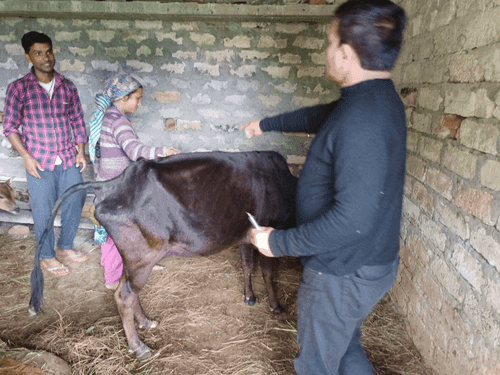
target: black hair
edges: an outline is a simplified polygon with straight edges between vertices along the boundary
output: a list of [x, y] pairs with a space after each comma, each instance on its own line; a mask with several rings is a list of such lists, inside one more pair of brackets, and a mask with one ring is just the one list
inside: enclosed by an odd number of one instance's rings
[[22, 46], [26, 54], [28, 54], [33, 44], [38, 43], [44, 44], [48, 44], [52, 47], [52, 41], [50, 37], [43, 33], [42, 33], [35, 31], [32, 31], [25, 33], [22, 38], [21, 41]]
[[388, 0], [349, 0], [337, 8], [334, 14], [334, 20], [338, 20], [338, 34], [340, 41], [340, 45], [347, 44], [352, 47], [360, 59], [362, 67], [367, 70], [388, 71], [393, 68], [402, 46], [403, 40], [403, 35], [407, 20], [405, 12], [401, 7]]

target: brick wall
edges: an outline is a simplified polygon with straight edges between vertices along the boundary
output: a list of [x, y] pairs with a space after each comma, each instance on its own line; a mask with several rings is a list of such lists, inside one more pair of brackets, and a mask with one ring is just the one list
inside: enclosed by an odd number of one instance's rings
[[[299, 169], [312, 138], [303, 135], [273, 134], [247, 140], [237, 128], [250, 120], [332, 100], [339, 96], [339, 89], [324, 76], [325, 63], [326, 31], [335, 5], [306, 5], [264, 6], [181, 3], [63, 1], [0, 1], [0, 110], [3, 109], [5, 94], [8, 83], [26, 74], [29, 69], [19, 40], [26, 31], [35, 30], [46, 33], [53, 39], [57, 70], [77, 84], [88, 125], [94, 106], [94, 97], [102, 88], [105, 80], [122, 72], [134, 74], [145, 86], [143, 105], [131, 118], [140, 140], [146, 144], [172, 146], [184, 152], [203, 150], [243, 151], [256, 149], [276, 150], [288, 157], [289, 162]], [[0, 166], [0, 177], [25, 178], [21, 160], [9, 149], [10, 145], [2, 134], [0, 138], [0, 156], [9, 160]]]
[[399, 3], [406, 9], [409, 19], [403, 51], [395, 71], [395, 80], [405, 101], [408, 129], [408, 152], [401, 249], [402, 265], [398, 279], [392, 293], [407, 315], [412, 337], [428, 363], [440, 374], [500, 374], [500, 123], [500, 66], [499, 62], [500, 40], [500, 8], [498, 3], [462, 0], [430, 1], [404, 0]]

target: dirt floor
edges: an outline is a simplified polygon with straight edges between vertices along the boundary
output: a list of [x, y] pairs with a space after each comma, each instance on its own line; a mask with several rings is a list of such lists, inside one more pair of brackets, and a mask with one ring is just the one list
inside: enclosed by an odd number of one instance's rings
[[[33, 235], [23, 238], [8, 236], [4, 227], [0, 234], [0, 338], [10, 348], [24, 347], [31, 351], [43, 350], [57, 355], [71, 366], [73, 374], [150, 374], [283, 375], [294, 374], [293, 359], [298, 349], [296, 342], [296, 295], [302, 267], [296, 259], [284, 258], [277, 264], [275, 277], [280, 302], [288, 312], [281, 317], [274, 317], [270, 312], [264, 285], [257, 266], [254, 272], [254, 289], [259, 300], [255, 307], [250, 308], [243, 302], [243, 280], [239, 252], [235, 247], [206, 258], [165, 258], [159, 263], [166, 268], [153, 273], [146, 287], [141, 294], [141, 300], [146, 314], [158, 321], [160, 326], [150, 331], [139, 331], [140, 338], [154, 350], [153, 357], [146, 361], [139, 361], [130, 355], [111, 291], [105, 288], [99, 247], [94, 244], [91, 231], [80, 230], [75, 243], [89, 253], [91, 259], [84, 263], [67, 263], [71, 270], [70, 276], [55, 277], [44, 271], [45, 281], [43, 313], [35, 317], [29, 316], [30, 276], [36, 243]], [[369, 317], [363, 329], [365, 347], [377, 374], [432, 375], [432, 371], [425, 366], [404, 329], [404, 321], [388, 296], [380, 303]], [[8, 355], [0, 346], [0, 359]]]

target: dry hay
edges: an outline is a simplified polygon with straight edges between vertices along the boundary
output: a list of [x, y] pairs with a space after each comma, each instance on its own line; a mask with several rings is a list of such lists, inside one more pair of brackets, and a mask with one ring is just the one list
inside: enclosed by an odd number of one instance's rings
[[[293, 359], [298, 349], [296, 342], [296, 298], [301, 266], [296, 259], [282, 258], [277, 268], [276, 280], [279, 300], [289, 313], [277, 318], [271, 314], [259, 267], [255, 267], [253, 278], [254, 289], [259, 301], [255, 307], [250, 308], [243, 301], [243, 279], [238, 250], [230, 249], [206, 258], [167, 258], [161, 261], [166, 270], [154, 272], [140, 296], [146, 314], [159, 322], [158, 327], [150, 331], [138, 330], [140, 338], [153, 349], [153, 357], [146, 361], [139, 361], [130, 354], [119, 316], [115, 312], [109, 316], [102, 316], [88, 324], [81, 324], [83, 319], [76, 319], [65, 311], [54, 311], [55, 318], [26, 337], [5, 337], [3, 328], [17, 315], [26, 321], [26, 309], [29, 298], [29, 275], [34, 247], [25, 240], [2, 243], [6, 236], [0, 236], [0, 255], [5, 259], [3, 248], [7, 246], [14, 252], [20, 251], [26, 262], [11, 263], [8, 268], [23, 272], [4, 273], [4, 263], [0, 267], [0, 288], [8, 285], [17, 290], [18, 300], [13, 309], [0, 308], [0, 338], [13, 344], [49, 351], [61, 357], [71, 364], [75, 375], [124, 374], [168, 374], [189, 375], [193, 374], [242, 375], [293, 375]], [[377, 369], [377, 374], [432, 375], [425, 367], [404, 328], [404, 321], [394, 305], [387, 296], [367, 319], [363, 328], [363, 339], [370, 359]], [[92, 294], [82, 293], [80, 299], [87, 299], [87, 304], [93, 304]], [[92, 305], [94, 311], [105, 307], [98, 305]], [[2, 290], [0, 298], [6, 296]]]
[[433, 375], [434, 373], [425, 363], [422, 357], [407, 332], [404, 318], [399, 310], [399, 306], [391, 300], [390, 294], [388, 294], [375, 306], [371, 314], [366, 318], [362, 327], [362, 335], [363, 345], [371, 362], [376, 369], [376, 374], [393, 375], [399, 374], [404, 375]]
[[[119, 317], [101, 319], [88, 328], [75, 327], [74, 322], [69, 322], [63, 317], [38, 335], [43, 347], [58, 353], [72, 363], [78, 374], [89, 374], [92, 370], [96, 374], [128, 374], [132, 369], [135, 373], [154, 374], [289, 374], [293, 372], [293, 353], [297, 351], [294, 327], [285, 320], [276, 319], [269, 312], [267, 300], [261, 301], [255, 309], [244, 305], [239, 271], [219, 254], [213, 257], [189, 259], [179, 258], [171, 260], [167, 266], [170, 272], [154, 273], [141, 295], [141, 301], [146, 312], [158, 321], [159, 327], [150, 331], [139, 331], [141, 339], [154, 350], [154, 356], [146, 362], [139, 362], [127, 353], [127, 345]], [[64, 337], [64, 346], [59, 340]]]
[[12, 317], [20, 313], [21, 311], [26, 312], [26, 307], [30, 297], [30, 276], [33, 265], [33, 255], [35, 250], [36, 244], [35, 240], [17, 239], [7, 235], [0, 235], [0, 257], [1, 261], [0, 272], [0, 299], [2, 302], [0, 305], [0, 326], [2, 327], [8, 324], [12, 321]]

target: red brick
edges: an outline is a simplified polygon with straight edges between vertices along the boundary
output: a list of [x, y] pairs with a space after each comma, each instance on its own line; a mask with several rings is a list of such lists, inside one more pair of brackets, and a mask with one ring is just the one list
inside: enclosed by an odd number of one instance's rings
[[401, 96], [403, 97], [403, 101], [405, 108], [410, 107], [415, 107], [418, 95], [418, 90], [415, 88], [404, 88], [402, 89], [401, 90]]
[[43, 375], [48, 373], [37, 368], [20, 362], [12, 358], [5, 357], [0, 360], [0, 369], [2, 369], [2, 374], [9, 375]]
[[413, 107], [407, 107], [405, 111], [406, 117], [407, 127], [409, 128], [408, 131], [416, 131], [412, 129], [411, 128], [411, 124], [413, 124], [413, 119], [415, 111], [415, 108]]
[[445, 300], [443, 303], [441, 310], [443, 314], [446, 319], [448, 328], [452, 334], [460, 339], [460, 341], [467, 342], [470, 337], [471, 337], [472, 333], [470, 328], [464, 321], [453, 306], [449, 301]]
[[[479, 375], [483, 375], [500, 374], [500, 358], [495, 358], [491, 357], [490, 355], [485, 353], [481, 355], [476, 364], [480, 367], [473, 373]], [[497, 357], [500, 355], [497, 353], [495, 353]]]
[[494, 225], [495, 223], [492, 217], [492, 208], [493, 196], [490, 194], [484, 191], [476, 189], [459, 189], [455, 195], [454, 200], [456, 205], [472, 215], [480, 219], [484, 222], [489, 225]]
[[410, 250], [406, 244], [406, 242], [404, 243], [402, 243], [399, 254], [402, 261], [407, 267], [409, 262], [409, 257], [411, 257]]
[[412, 236], [409, 241], [408, 245], [412, 252], [418, 256], [421, 260], [424, 265], [428, 265], [429, 261], [429, 254], [427, 248], [427, 247], [420, 239], [413, 236]]
[[14, 225], [13, 227], [9, 229], [8, 234], [10, 234], [12, 236], [28, 236], [26, 235], [30, 234], [30, 228], [24, 225]]
[[413, 156], [409, 156], [407, 159], [406, 168], [406, 173], [411, 176], [421, 181], [423, 181], [425, 174], [426, 167], [425, 162], [421, 159], [417, 157]]
[[429, 186], [438, 192], [447, 199], [450, 200], [452, 199], [451, 193], [453, 185], [451, 178], [442, 172], [436, 169], [428, 168], [426, 172], [426, 181]]
[[435, 350], [435, 346], [431, 337], [428, 333], [427, 327], [423, 323], [419, 314], [415, 312], [409, 312], [407, 316], [408, 326], [409, 333], [416, 347], [417, 347], [424, 358], [432, 358], [433, 354]]
[[470, 364], [472, 366], [475, 359], [469, 357], [469, 354], [467, 348], [467, 342], [462, 342], [456, 339], [450, 339], [447, 346], [445, 355], [443, 363], [445, 364], [447, 373], [452, 374], [475, 374], [475, 372], [470, 372]]
[[405, 268], [406, 272], [401, 272], [401, 282], [400, 284], [403, 289], [409, 300], [409, 306], [408, 304], [409, 309], [414, 309], [420, 300], [421, 299], [421, 295], [415, 286], [412, 280], [413, 275]]
[[413, 198], [424, 211], [431, 217], [434, 210], [434, 199], [432, 195], [427, 191], [426, 187], [418, 182], [414, 184], [412, 195]]
[[479, 64], [475, 57], [471, 55], [464, 55], [458, 57], [451, 61], [450, 68], [450, 82], [480, 82], [484, 80], [485, 71]]
[[165, 130], [168, 131], [174, 131], [176, 126], [176, 120], [170, 118], [165, 120]]
[[411, 195], [411, 192], [413, 188], [413, 180], [411, 177], [407, 176], [405, 176], [405, 181], [404, 190], [406, 195], [409, 196]]
[[449, 339], [450, 339], [448, 327], [446, 325], [445, 319], [439, 311], [434, 309], [426, 309], [419, 314], [421, 318], [426, 330], [430, 336], [436, 347], [441, 349], [441, 351], [446, 352], [448, 344]]
[[441, 309], [443, 300], [444, 300], [440, 286], [428, 275], [424, 272], [420, 272], [416, 277], [415, 280], [421, 287], [423, 292], [426, 297], [428, 303], [432, 306], [437, 309]]
[[460, 136], [460, 126], [462, 122], [463, 117], [455, 115], [444, 115], [441, 119], [435, 130], [436, 133], [439, 138], [443, 138], [458, 139]]
[[393, 298], [402, 309], [402, 310], [407, 311], [408, 302], [409, 300], [402, 287], [401, 287], [399, 282], [396, 282], [390, 292], [391, 297]]
[[162, 103], [170, 103], [181, 100], [180, 99], [180, 93], [178, 92], [171, 92], [168, 91], [164, 92], [154, 92], [150, 94], [151, 98], [158, 101]]
[[29, 234], [29, 227], [22, 225], [15, 225], [8, 230], [8, 234], [12, 236], [24, 236]]

